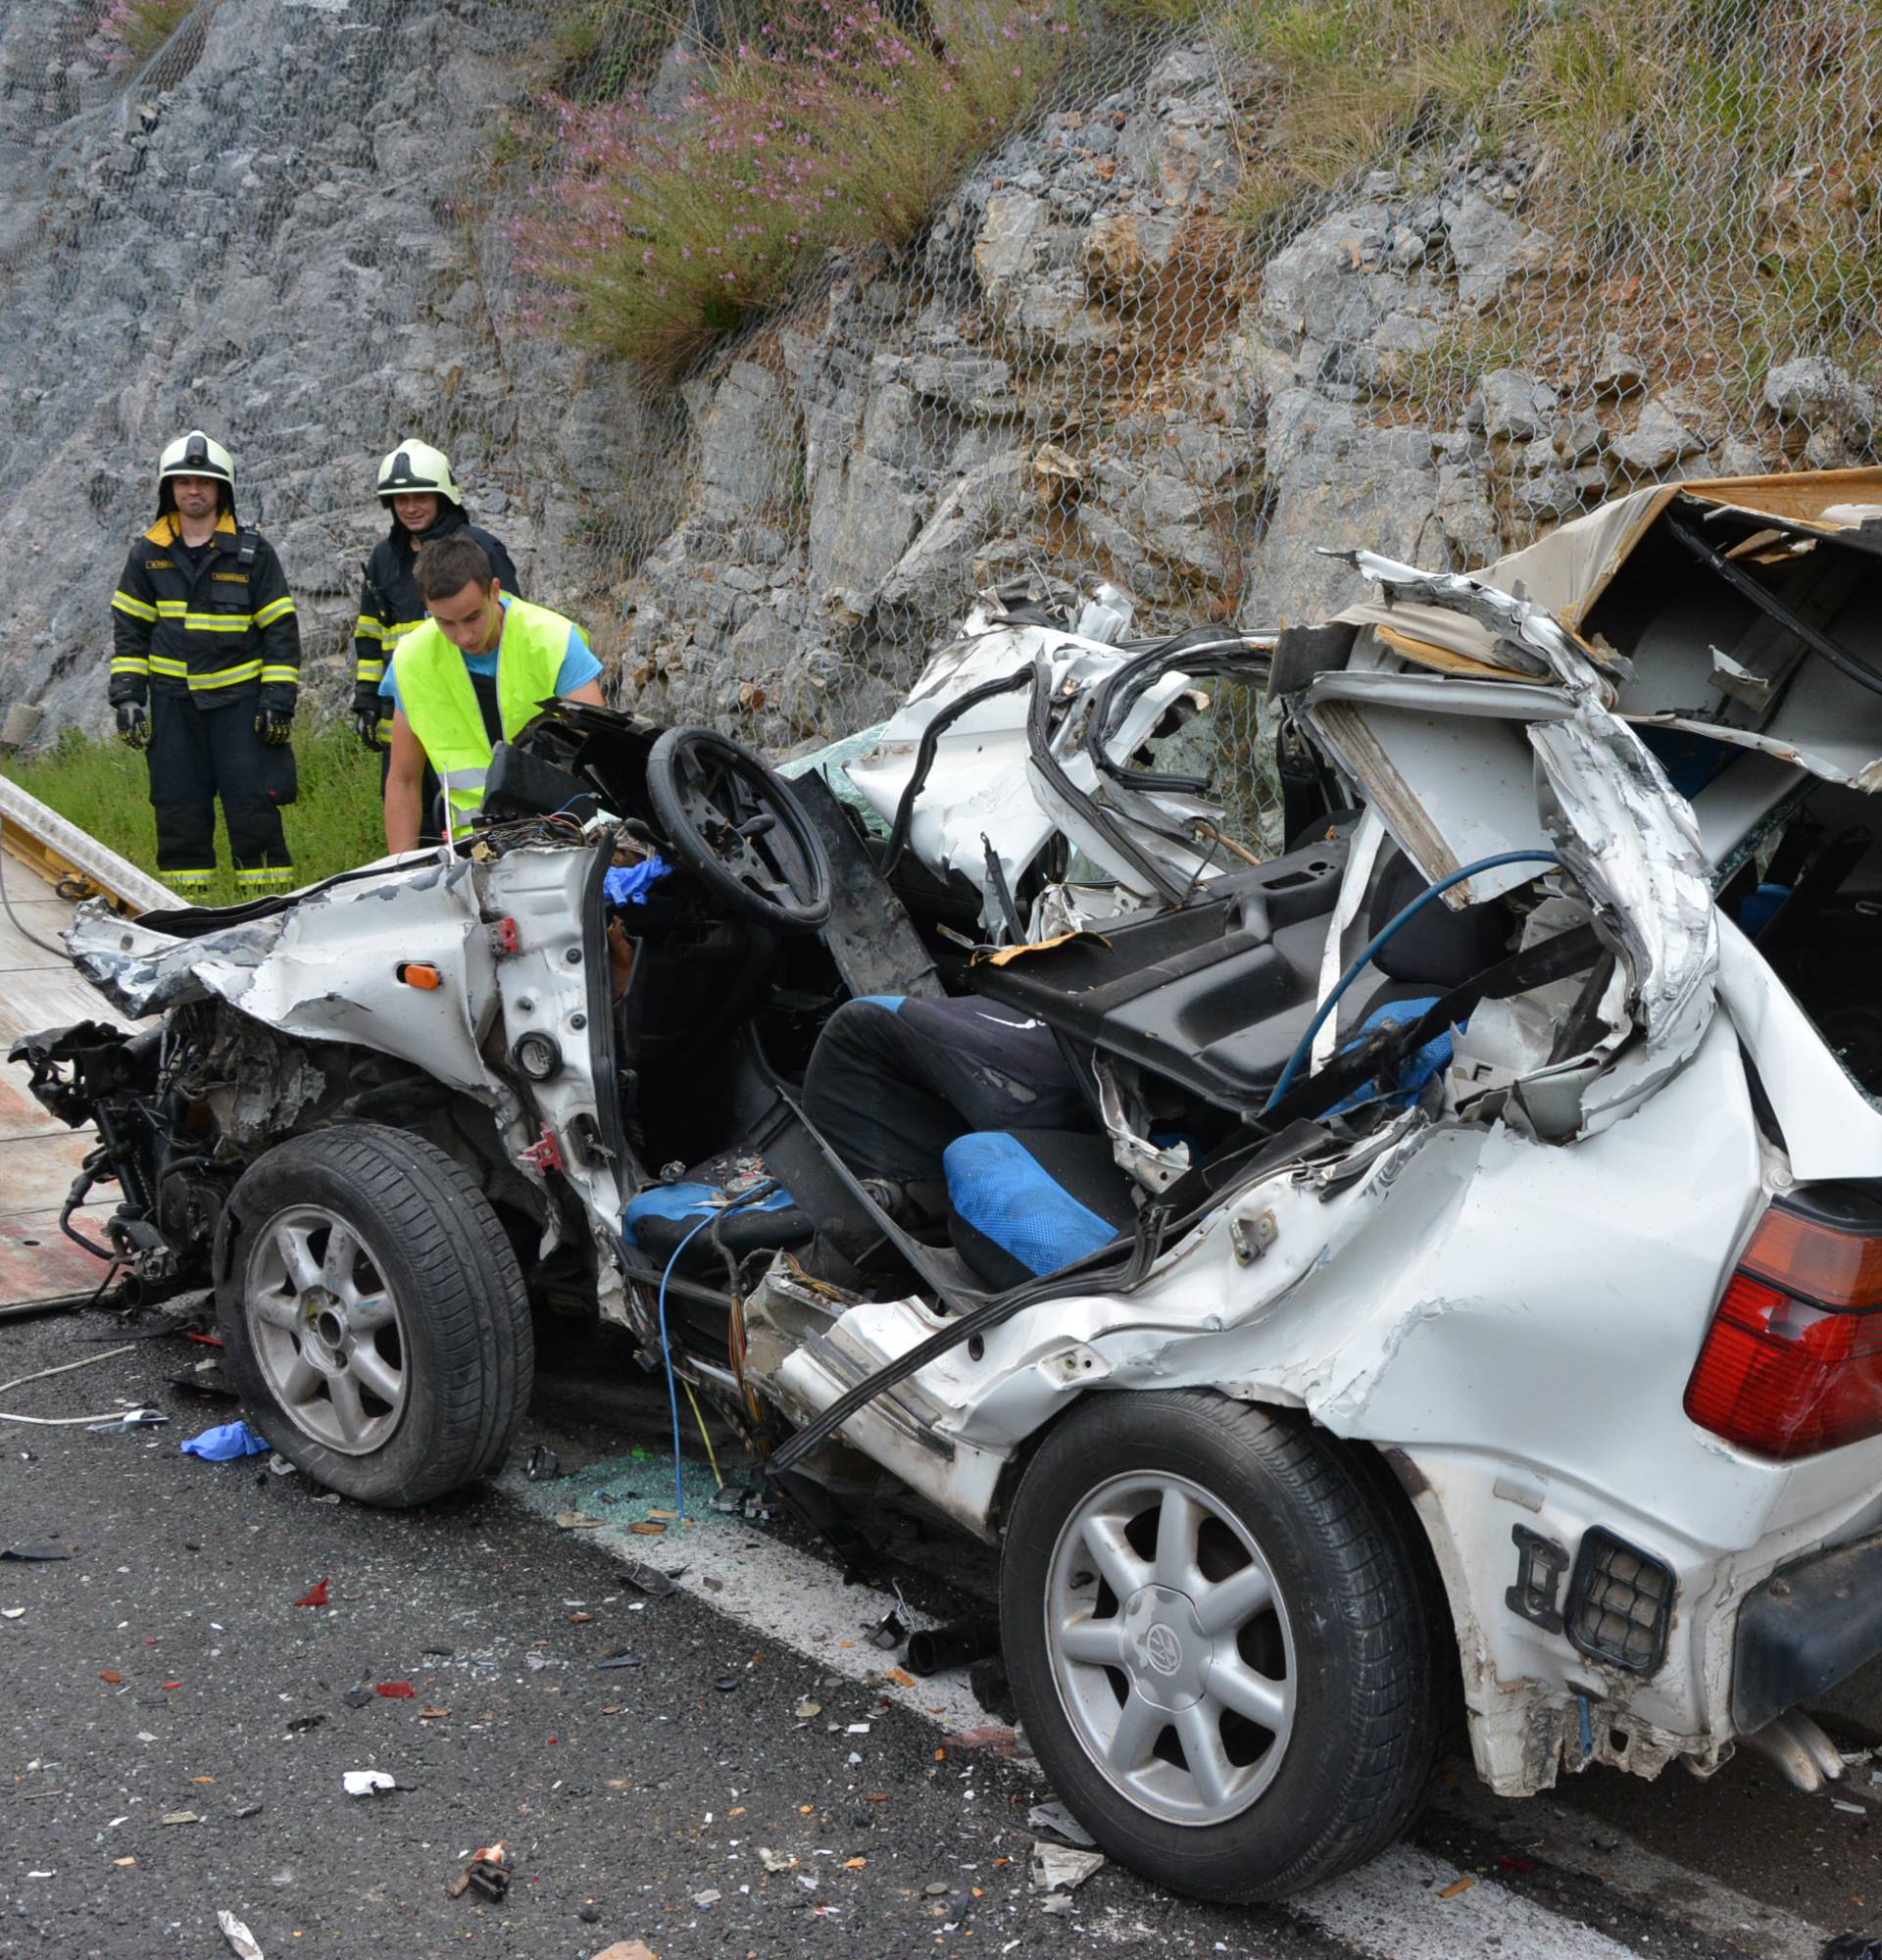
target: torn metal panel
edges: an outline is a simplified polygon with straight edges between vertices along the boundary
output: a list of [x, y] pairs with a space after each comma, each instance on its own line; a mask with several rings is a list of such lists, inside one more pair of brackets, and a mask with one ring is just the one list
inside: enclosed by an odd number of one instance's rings
[[[1534, 761], [1523, 741], [1522, 723], [1571, 714], [1573, 701], [1555, 688], [1441, 680], [1423, 676], [1351, 672], [1321, 677], [1306, 693], [1303, 711], [1309, 724], [1429, 882], [1437, 882], [1476, 859], [1510, 851], [1550, 848], [1537, 808]], [[1454, 908], [1479, 904], [1535, 877], [1534, 865], [1512, 865], [1479, 873], [1443, 896]]]
[[[1166, 868], [1166, 881], [1177, 891], [1210, 865], [1203, 853], [1160, 838], [1159, 829], [1184, 836], [1196, 819], [1219, 820], [1220, 809], [1192, 798], [1148, 795], [1101, 774], [1082, 743], [1086, 716], [1098, 686], [1135, 657], [1059, 629], [1035, 625], [992, 625], [978, 609], [967, 619], [965, 637], [936, 656], [870, 754], [847, 761], [846, 774], [884, 820], [892, 820], [914, 776], [922, 737], [943, 710], [976, 689], [1038, 665], [1050, 703], [1050, 759], [1071, 786], [1070, 794], [1042, 774], [1029, 731], [1032, 698], [1023, 688], [973, 704], [940, 735], [933, 764], [914, 807], [909, 843], [922, 862], [939, 875], [960, 874], [983, 894], [983, 925], [995, 936], [1004, 930], [1003, 910], [988, 860], [990, 851], [1011, 893], [1059, 830], [1134, 894], [1154, 897], [1160, 880], [1145, 877], [1143, 858]], [[1171, 670], [1140, 690], [1106, 740], [1104, 754], [1114, 764], [1124, 765], [1192, 685], [1185, 674]], [[1093, 809], [1111, 808], [1134, 846], [1125, 852]]]
[[1588, 698], [1571, 719], [1530, 724], [1529, 737], [1548, 781], [1547, 827], [1563, 864], [1595, 905], [1597, 926], [1613, 939], [1632, 979], [1632, 1008], [1644, 1038], [1645, 1054], [1629, 1050], [1588, 1089], [1583, 1104], [1586, 1123], [1609, 1122], [1632, 1108], [1690, 1058], [1712, 1016], [1718, 939], [1709, 869], [1689, 806], [1671, 790], [1663, 772], [1633, 731]]
[[1395, 614], [1401, 600], [1463, 616], [1480, 627], [1488, 640], [1489, 664], [1504, 666], [1579, 691], [1597, 686], [1597, 669], [1621, 674], [1627, 667], [1610, 653], [1580, 640], [1548, 607], [1527, 596], [1519, 574], [1507, 590], [1483, 576], [1450, 572], [1428, 572], [1363, 550], [1331, 553], [1382, 586], [1389, 614]]

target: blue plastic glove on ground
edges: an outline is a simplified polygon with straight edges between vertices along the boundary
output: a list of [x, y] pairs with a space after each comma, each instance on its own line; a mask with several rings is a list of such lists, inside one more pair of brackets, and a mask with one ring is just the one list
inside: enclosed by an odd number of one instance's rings
[[181, 1443], [180, 1451], [213, 1462], [225, 1462], [268, 1451], [271, 1446], [242, 1420], [217, 1426]]

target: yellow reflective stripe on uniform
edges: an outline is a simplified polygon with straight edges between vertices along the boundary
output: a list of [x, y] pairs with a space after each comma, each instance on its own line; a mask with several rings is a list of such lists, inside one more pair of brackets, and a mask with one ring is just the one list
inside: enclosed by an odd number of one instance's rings
[[356, 682], [376, 684], [383, 679], [386, 663], [383, 660], [359, 659], [356, 663]]
[[182, 618], [187, 612], [187, 602], [179, 600], [157, 600], [156, 605], [156, 612], [159, 616]]
[[216, 614], [191, 612], [184, 615], [185, 629], [191, 631], [223, 632], [248, 632], [255, 622], [252, 614]]
[[423, 618], [388, 623], [384, 629], [384, 638], [389, 642], [395, 641], [409, 634], [428, 622], [428, 614]]
[[253, 622], [258, 627], [265, 627], [280, 617], [295, 612], [295, 603], [291, 595], [283, 595], [253, 613]]
[[189, 669], [186, 662], [171, 658], [152, 655], [149, 660], [150, 672], [167, 677], [183, 678], [187, 676]]
[[257, 660], [212, 673], [189, 675], [190, 691], [214, 690], [260, 677], [263, 663]]
[[117, 656], [112, 660], [110, 671], [113, 675], [122, 674], [147, 675], [151, 670], [149, 659], [141, 657]]
[[386, 628], [379, 620], [363, 614], [356, 625], [355, 632], [355, 639], [383, 640]]
[[115, 592], [111, 603], [112, 608], [146, 622], [154, 622], [159, 616], [157, 610], [152, 606], [135, 598], [120, 589]]
[[261, 678], [265, 683], [299, 682], [299, 667], [289, 664], [274, 664], [271, 663], [262, 665]]
[[293, 868], [291, 864], [238, 869], [235, 874], [238, 885], [257, 885], [269, 883], [286, 883], [294, 877]]
[[215, 876], [215, 866], [207, 869], [181, 870], [172, 869], [161, 869], [161, 878], [173, 888], [182, 891], [191, 891], [206, 887], [212, 882]]

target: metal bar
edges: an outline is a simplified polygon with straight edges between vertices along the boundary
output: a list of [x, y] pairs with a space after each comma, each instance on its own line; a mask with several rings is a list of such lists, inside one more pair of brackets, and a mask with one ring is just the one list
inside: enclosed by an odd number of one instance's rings
[[183, 902], [166, 886], [101, 843], [0, 773], [0, 845], [57, 884], [61, 877], [79, 876], [102, 895], [123, 905], [131, 914], [175, 908]]

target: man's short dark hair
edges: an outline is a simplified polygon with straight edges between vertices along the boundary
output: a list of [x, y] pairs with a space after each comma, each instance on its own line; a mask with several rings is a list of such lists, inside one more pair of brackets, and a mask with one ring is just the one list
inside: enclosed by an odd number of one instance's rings
[[487, 592], [493, 583], [493, 568], [485, 550], [472, 539], [459, 535], [439, 539], [422, 546], [417, 556], [415, 571], [421, 595], [426, 601], [450, 599], [473, 581]]

